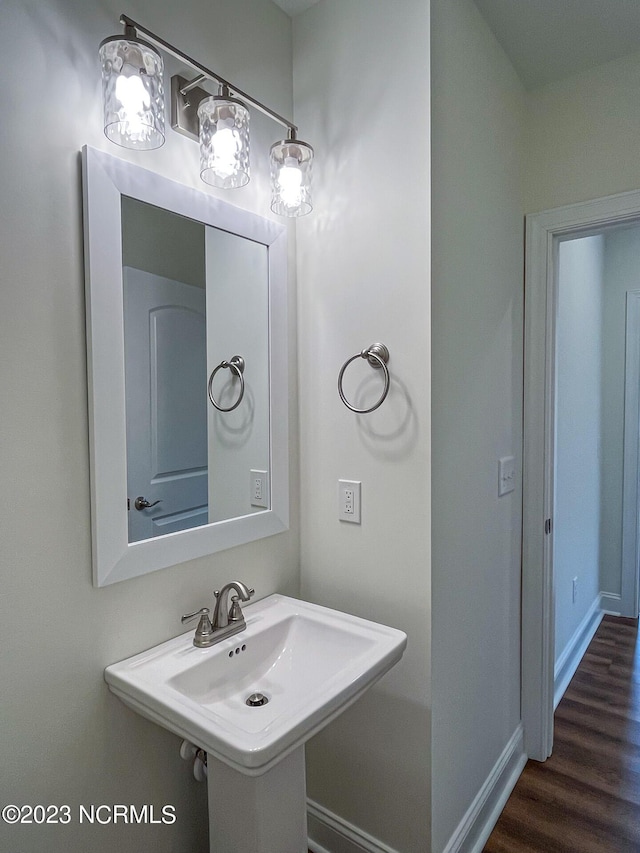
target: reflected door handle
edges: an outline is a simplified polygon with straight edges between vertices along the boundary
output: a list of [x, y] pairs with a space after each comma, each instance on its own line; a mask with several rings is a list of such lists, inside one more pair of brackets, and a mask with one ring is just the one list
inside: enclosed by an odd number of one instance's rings
[[142, 496], [140, 496], [135, 499], [134, 503], [135, 509], [139, 511], [152, 507], [161, 502], [161, 498], [151, 503]]

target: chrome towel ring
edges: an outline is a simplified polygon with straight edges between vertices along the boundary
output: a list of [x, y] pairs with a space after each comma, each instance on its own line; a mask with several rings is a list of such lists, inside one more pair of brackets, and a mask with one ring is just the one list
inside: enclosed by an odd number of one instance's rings
[[[387, 364], [390, 356], [388, 348], [383, 343], [375, 343], [350, 358], [345, 362], [340, 371], [338, 377], [338, 391], [341, 399], [345, 406], [353, 412], [360, 414], [370, 413], [378, 408], [386, 398], [389, 390], [390, 382], [390, 376]], [[375, 404], [369, 408], [363, 409], [358, 409], [348, 402], [344, 394], [342, 386], [343, 377], [346, 369], [350, 363], [358, 358], [363, 358], [368, 360], [370, 365], [376, 369], [383, 369], [384, 373], [384, 388], [381, 396]]]
[[[242, 400], [244, 395], [245, 385], [243, 376], [245, 365], [244, 359], [240, 356], [235, 355], [228, 361], [222, 361], [212, 372], [209, 378], [207, 387], [209, 399], [213, 406], [220, 412], [229, 412], [238, 407]], [[240, 380], [240, 390], [239, 395], [235, 403], [231, 406], [226, 408], [219, 405], [213, 395], [212, 387], [215, 376], [219, 370], [225, 368], [229, 368]]]

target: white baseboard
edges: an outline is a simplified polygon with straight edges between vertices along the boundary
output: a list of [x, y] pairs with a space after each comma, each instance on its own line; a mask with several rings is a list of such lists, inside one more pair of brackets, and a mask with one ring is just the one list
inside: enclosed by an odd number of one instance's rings
[[622, 614], [622, 602], [621, 595], [612, 593], [602, 592], [600, 594], [601, 607], [602, 611], [606, 614], [618, 616]]
[[[473, 802], [446, 846], [443, 853], [481, 853], [483, 848], [527, 761], [524, 750], [523, 731], [521, 722], [516, 729]], [[307, 803], [308, 819], [308, 846], [311, 853], [399, 853], [392, 848], [309, 799]], [[428, 839], [425, 839], [425, 850], [428, 849]]]
[[526, 763], [527, 759], [524, 749], [523, 730], [521, 722], [516, 729], [477, 795], [447, 844], [443, 853], [480, 853], [484, 847]]
[[375, 838], [312, 800], [308, 798], [307, 803], [308, 825], [308, 846], [312, 853], [399, 853]]
[[554, 711], [558, 705], [579, 665], [603, 617], [601, 593], [595, 599], [554, 666]]

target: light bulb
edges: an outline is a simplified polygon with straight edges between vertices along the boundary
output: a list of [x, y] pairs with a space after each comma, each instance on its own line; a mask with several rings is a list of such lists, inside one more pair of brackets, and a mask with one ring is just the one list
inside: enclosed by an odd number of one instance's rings
[[234, 174], [236, 168], [237, 156], [241, 146], [239, 135], [236, 131], [229, 128], [223, 128], [214, 135], [212, 140], [213, 162], [211, 167], [222, 179], [226, 179]]
[[143, 122], [143, 113], [150, 108], [150, 97], [142, 82], [140, 76], [127, 77], [123, 75], [119, 75], [116, 81], [115, 90], [115, 98], [121, 103], [121, 108], [118, 113], [126, 134], [133, 140], [138, 140], [142, 141], [148, 138], [152, 130], [150, 126]]
[[278, 183], [280, 191], [280, 198], [283, 204], [288, 208], [296, 208], [300, 205], [302, 198], [302, 174], [297, 162], [294, 158], [287, 158], [278, 175]]
[[249, 112], [243, 103], [226, 95], [212, 96], [202, 101], [198, 108], [201, 167], [200, 175], [204, 182], [214, 186], [226, 189], [244, 186], [249, 180]]
[[281, 142], [274, 143], [271, 148], [270, 158], [271, 166], [271, 185], [272, 191], [271, 210], [280, 216], [293, 217], [306, 215], [312, 210], [311, 189], [311, 171], [313, 160], [313, 150], [310, 145], [295, 138], [291, 130], [292, 137]]

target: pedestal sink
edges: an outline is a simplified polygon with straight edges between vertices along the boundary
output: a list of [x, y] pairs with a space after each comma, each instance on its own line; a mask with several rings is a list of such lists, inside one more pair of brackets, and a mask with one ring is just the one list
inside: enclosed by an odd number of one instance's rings
[[407, 636], [401, 631], [320, 606], [275, 594], [244, 608], [247, 629], [207, 649], [194, 648], [192, 631], [133, 657], [105, 668], [105, 678], [111, 690], [133, 710], [205, 750], [208, 755], [210, 846], [212, 853], [300, 853], [307, 850], [304, 742], [339, 715], [403, 656]]

